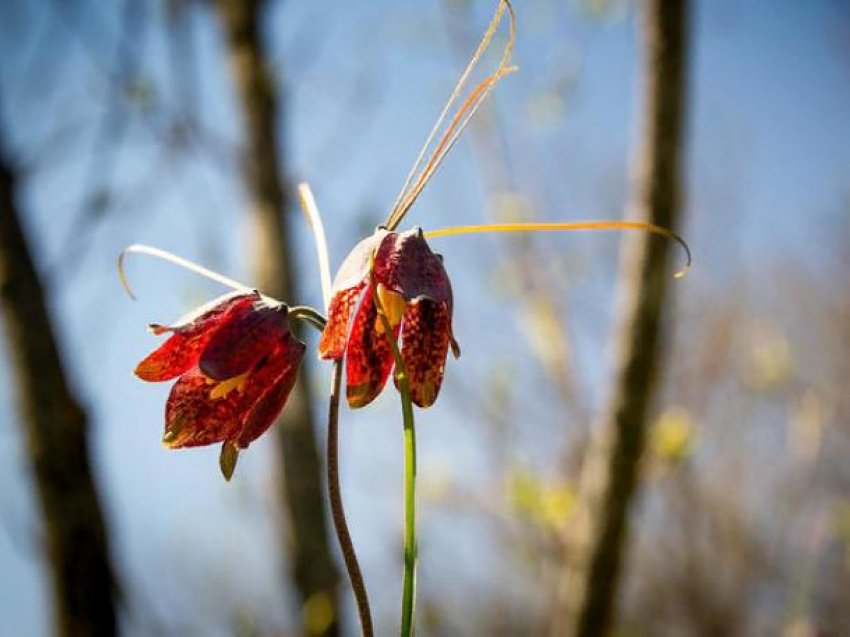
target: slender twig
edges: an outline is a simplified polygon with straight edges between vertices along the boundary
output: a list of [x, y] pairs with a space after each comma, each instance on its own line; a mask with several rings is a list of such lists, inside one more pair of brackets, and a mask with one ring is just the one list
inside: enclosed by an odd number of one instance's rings
[[563, 231], [592, 230], [632, 230], [654, 234], [668, 238], [678, 243], [683, 249], [686, 259], [685, 265], [674, 273], [674, 278], [683, 278], [691, 268], [692, 258], [690, 247], [683, 237], [676, 232], [665, 227], [652, 223], [636, 221], [579, 221], [577, 222], [520, 223], [487, 224], [483, 225], [456, 226], [427, 232], [423, 234], [427, 238], [466, 234], [520, 232], [540, 232]]
[[367, 592], [346, 520], [340, 489], [338, 452], [338, 431], [341, 378], [341, 362], [337, 361], [333, 366], [328, 422], [327, 449], [327, 472], [329, 496], [333, 522], [355, 598], [363, 637], [373, 637], [373, 626]]
[[[389, 319], [381, 302], [379, 294], [373, 294], [374, 302], [393, 355], [395, 366], [395, 375], [401, 399], [403, 418], [404, 445], [404, 563], [402, 601], [401, 637], [412, 637], [414, 630], [414, 620], [416, 589], [416, 571], [418, 556], [416, 508], [416, 475], [417, 471], [416, 454], [415, 422], [408, 378], [402, 356]], [[373, 271], [372, 276], [372, 286], [377, 286]]]

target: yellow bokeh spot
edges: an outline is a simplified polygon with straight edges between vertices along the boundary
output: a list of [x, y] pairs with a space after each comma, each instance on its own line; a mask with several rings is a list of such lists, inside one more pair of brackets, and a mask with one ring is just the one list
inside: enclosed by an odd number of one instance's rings
[[557, 530], [561, 528], [572, 518], [575, 511], [576, 495], [572, 486], [565, 483], [555, 483], [557, 484], [546, 485], [541, 494], [539, 506], [539, 518], [542, 524], [553, 530]]
[[777, 387], [791, 378], [794, 371], [794, 361], [789, 341], [783, 332], [776, 326], [765, 321], [759, 321], [752, 326], [749, 338], [750, 344], [744, 372], [745, 381], [754, 390], [766, 390]]
[[302, 607], [302, 614], [305, 627], [308, 635], [318, 635], [323, 634], [334, 621], [334, 609], [329, 595], [325, 592], [317, 592], [310, 596]]
[[696, 436], [694, 424], [690, 415], [682, 406], [674, 406], [664, 411], [653, 427], [651, 438], [651, 448], [655, 456], [666, 461], [677, 462], [686, 458], [692, 454]]
[[525, 469], [519, 469], [510, 476], [507, 487], [507, 493], [510, 504], [519, 516], [545, 530], [557, 533], [572, 519], [576, 508], [576, 494], [573, 485], [563, 481], [546, 482]]

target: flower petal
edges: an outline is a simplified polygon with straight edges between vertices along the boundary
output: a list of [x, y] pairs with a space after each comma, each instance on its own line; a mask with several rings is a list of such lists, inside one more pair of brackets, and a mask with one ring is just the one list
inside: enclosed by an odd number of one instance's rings
[[253, 303], [263, 299], [258, 292], [241, 292], [237, 291], [224, 294], [201, 306], [191, 311], [176, 321], [173, 325], [165, 326], [156, 325], [152, 326], [155, 333], [159, 334], [168, 331], [190, 336], [195, 333], [209, 329], [229, 317], [231, 313], [244, 311], [250, 308]]
[[404, 296], [408, 302], [424, 297], [437, 302], [452, 304], [452, 294], [450, 282], [440, 257], [431, 251], [419, 227], [399, 234], [391, 233], [381, 242], [375, 258], [375, 276], [377, 281], [392, 290]]
[[[350, 408], [361, 408], [373, 401], [384, 387], [393, 365], [392, 351], [386, 336], [375, 328], [378, 317], [370, 285], [366, 292], [355, 317], [347, 346], [346, 369], [347, 397]], [[394, 330], [397, 337], [398, 326]]]
[[195, 364], [210, 335], [200, 334], [191, 339], [179, 334], [174, 334], [157, 349], [140, 362], [134, 370], [135, 375], [144, 381], [155, 382], [170, 380], [184, 373]]
[[243, 313], [222, 324], [211, 336], [199, 359], [198, 364], [201, 371], [210, 378], [221, 381], [239, 376], [250, 370], [273, 349], [284, 341], [289, 334], [289, 326], [286, 318], [287, 310], [285, 305], [259, 301], [253, 304], [252, 311]]
[[239, 391], [234, 391], [219, 399], [211, 399], [209, 395], [215, 383], [201, 374], [196, 367], [182, 376], [173, 386], [166, 405], [164, 444], [171, 448], [177, 448], [199, 446], [220, 442], [237, 434], [240, 427], [240, 413], [243, 407], [243, 396]]
[[328, 320], [320, 338], [318, 348], [320, 358], [327, 360], [340, 360], [343, 356], [348, 336], [348, 332], [351, 315], [355, 307], [366, 282], [362, 281], [358, 286], [338, 291], [333, 297], [328, 312]]
[[306, 348], [305, 345], [290, 335], [281, 352], [275, 355], [276, 368], [278, 363], [283, 367], [278, 376], [253, 405], [243, 420], [242, 430], [237, 439], [237, 447], [242, 448], [247, 448], [249, 444], [266, 432], [280, 414], [297, 379], [297, 373]]
[[[220, 386], [231, 381], [218, 382], [206, 377], [197, 366], [182, 376], [173, 387], [166, 406], [166, 431], [163, 443], [172, 448], [198, 446], [236, 439], [239, 446], [245, 446], [266, 430], [279, 412], [294, 382], [298, 367], [305, 350], [304, 344], [288, 333], [282, 342], [272, 346], [265, 356], [247, 375], [240, 388], [233, 387], [224, 392], [216, 391]], [[267, 396], [277, 385], [289, 383], [283, 395]], [[280, 402], [271, 402], [274, 397]]]
[[451, 317], [448, 303], [436, 303], [428, 299], [422, 299], [409, 304], [403, 320], [403, 336], [402, 353], [409, 382], [412, 402], [422, 408], [430, 407], [437, 398], [444, 375], [445, 363], [451, 339]]
[[332, 288], [332, 294], [336, 295], [340, 291], [361, 285], [366, 279], [369, 272], [372, 256], [386, 237], [395, 234], [383, 229], [377, 229], [374, 234], [359, 242], [346, 257], [339, 269], [335, 277]]
[[216, 328], [234, 318], [249, 312], [254, 302], [259, 298], [259, 294], [231, 293], [199, 308], [179, 321], [173, 326], [152, 325], [154, 333], [173, 332], [173, 335], [158, 348], [139, 363], [134, 373], [143, 380], [154, 382], [170, 380], [184, 373], [196, 363]]

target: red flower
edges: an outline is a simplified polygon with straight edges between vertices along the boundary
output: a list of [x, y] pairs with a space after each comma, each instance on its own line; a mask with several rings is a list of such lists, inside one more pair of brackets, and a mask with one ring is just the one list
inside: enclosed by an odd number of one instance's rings
[[[339, 360], [346, 354], [347, 399], [352, 409], [370, 404], [382, 390], [393, 366], [392, 352], [372, 295], [377, 294], [393, 328], [395, 337], [402, 336], [401, 351], [409, 380], [412, 401], [420, 407], [428, 407], [436, 400], [442, 382], [449, 345], [456, 357], [460, 354], [452, 333], [452, 289], [441, 258], [432, 252], [419, 227], [401, 234], [380, 229], [357, 245], [343, 262], [334, 282], [327, 324], [320, 338], [319, 351], [321, 358]], [[370, 263], [373, 267], [374, 287], [370, 273]], [[349, 329], [352, 312], [354, 317]]]
[[245, 448], [268, 429], [282, 409], [293, 386], [305, 347], [289, 330], [286, 305], [268, 300], [257, 293], [239, 293], [223, 296], [200, 308], [173, 326], [151, 325], [154, 334], [172, 332], [171, 337], [136, 367], [135, 374], [145, 381], [165, 381], [179, 377], [172, 389], [166, 405], [164, 444], [171, 448], [199, 446], [222, 442], [228, 443], [237, 449]]

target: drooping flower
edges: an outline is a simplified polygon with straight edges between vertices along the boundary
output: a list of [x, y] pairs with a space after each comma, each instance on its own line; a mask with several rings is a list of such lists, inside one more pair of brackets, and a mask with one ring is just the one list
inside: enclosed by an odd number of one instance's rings
[[446, 356], [450, 345], [455, 356], [459, 356], [459, 349], [452, 333], [453, 303], [451, 285], [440, 256], [432, 252], [419, 228], [400, 233], [379, 229], [370, 237], [358, 243], [342, 264], [333, 285], [327, 324], [320, 338], [319, 353], [322, 359], [340, 360], [346, 357], [347, 399], [352, 408], [362, 407], [372, 402], [382, 390], [393, 367], [393, 354], [373, 296], [377, 295], [397, 339], [401, 333], [401, 352], [409, 381], [412, 401], [423, 408], [433, 404], [438, 395], [444, 374]]
[[201, 446], [221, 442], [233, 450], [244, 449], [267, 430], [281, 411], [294, 384], [305, 347], [290, 331], [287, 317], [288, 309], [285, 304], [269, 300], [258, 293], [237, 292], [225, 295], [198, 309], [172, 326], [150, 325], [155, 334], [171, 333], [170, 338], [136, 366], [135, 374], [144, 381], [157, 382], [178, 378], [166, 403], [164, 444], [170, 448]]

